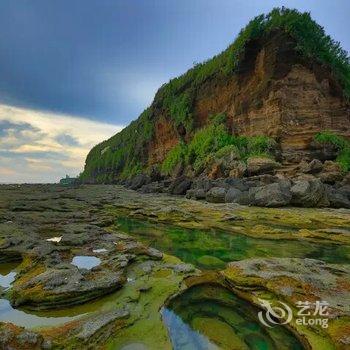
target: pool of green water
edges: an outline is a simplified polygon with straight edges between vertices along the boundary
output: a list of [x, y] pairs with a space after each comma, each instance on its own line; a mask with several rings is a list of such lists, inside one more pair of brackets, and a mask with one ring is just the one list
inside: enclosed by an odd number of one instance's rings
[[227, 262], [258, 257], [280, 257], [313, 258], [322, 260], [329, 263], [350, 263], [350, 247], [345, 245], [340, 245], [325, 243], [325, 244], [309, 242], [303, 239], [295, 239], [291, 240], [281, 239], [266, 239], [250, 237], [239, 233], [230, 233], [219, 230], [209, 230], [187, 229], [174, 226], [155, 223], [145, 220], [133, 219], [125, 217], [119, 217], [117, 221], [118, 228], [122, 231], [153, 247], [158, 249], [163, 252], [176, 256], [185, 262], [193, 264], [201, 269], [213, 269], [215, 270], [224, 268]]
[[193, 287], [174, 299], [161, 311], [163, 321], [167, 328], [174, 350], [206, 350], [218, 349], [227, 350], [231, 349], [240, 350], [299, 350], [304, 348], [297, 338], [283, 326], [276, 326], [271, 328], [265, 327], [258, 320], [258, 309], [238, 297], [229, 291], [220, 286], [207, 284]]

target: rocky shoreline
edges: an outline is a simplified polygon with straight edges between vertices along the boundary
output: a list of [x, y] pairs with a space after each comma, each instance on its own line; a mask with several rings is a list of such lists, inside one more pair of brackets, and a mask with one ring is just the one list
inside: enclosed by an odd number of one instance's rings
[[154, 172], [149, 175], [143, 174], [137, 175], [131, 179], [119, 182], [126, 187], [144, 193], [165, 193], [175, 195], [185, 195], [188, 199], [205, 200], [212, 203], [235, 203], [243, 205], [266, 207], [281, 207], [285, 206], [314, 207], [350, 208], [350, 174], [344, 174], [336, 163], [331, 161], [322, 162], [315, 159], [308, 163], [304, 162], [295, 167], [293, 174], [284, 174], [277, 169], [274, 161], [267, 159], [258, 159], [249, 163], [246, 177], [230, 177], [216, 178], [205, 176], [195, 178], [184, 175], [178, 177], [163, 179], [159, 173]]
[[[292, 342], [294, 337], [302, 349], [347, 349], [350, 337], [347, 326], [349, 318], [348, 257], [350, 216], [348, 209], [254, 208], [232, 203], [212, 203], [163, 194], [143, 194], [114, 185], [88, 185], [68, 187], [53, 185], [0, 186], [0, 267], [10, 260], [16, 267], [14, 279], [10, 287], [0, 288], [0, 302], [5, 305], [7, 318], [0, 318], [0, 349], [103, 349], [107, 347], [115, 349], [172, 349], [174, 340], [189, 347], [194, 338], [183, 336], [175, 339], [171, 338], [171, 324], [164, 323], [164, 311], [176, 297], [179, 302], [188, 295], [200, 302], [213, 301], [220, 312], [222, 305], [234, 307], [231, 297], [239, 303], [241, 299], [250, 305], [253, 323], [259, 309], [258, 298], [268, 298], [273, 301], [283, 300], [292, 307], [298, 299], [313, 301], [327, 299], [330, 309], [329, 328], [300, 326], [292, 322], [286, 329]], [[225, 232], [233, 238], [239, 234], [244, 235], [240, 244], [226, 248], [241, 250], [245, 259], [238, 261], [227, 260], [226, 268], [214, 271], [200, 270], [194, 265], [179, 259], [171, 241], [160, 236], [167, 226], [171, 228], [169, 234], [178, 237], [195, 234], [194, 230], [201, 230], [201, 245], [210, 245], [213, 252], [222, 248], [209, 241], [210, 236]], [[212, 341], [226, 349], [228, 339], [232, 340], [237, 348], [246, 349], [252, 338], [270, 344], [271, 340], [264, 332], [252, 334], [249, 328], [239, 337], [224, 325], [206, 317], [193, 320]], [[143, 243], [134, 237], [128, 220], [123, 226], [118, 220], [135, 219], [150, 225], [139, 228]], [[199, 246], [185, 246], [190, 242], [195, 245], [194, 236], [187, 241], [180, 241], [188, 256], [190, 247], [199, 261], [209, 260]], [[145, 242], [153, 235], [157, 240], [164, 239], [173, 255], [156, 249]], [[99, 259], [97, 265], [76, 265], [73, 260], [78, 257]], [[292, 242], [307, 243], [304, 254], [300, 246], [300, 258], [296, 258]], [[283, 252], [282, 259], [276, 250], [280, 241], [285, 241], [290, 248]], [[16, 312], [24, 312], [29, 321], [25, 326], [18, 323]], [[253, 250], [247, 243], [247, 237], [256, 237], [259, 251]], [[319, 260], [306, 258], [317, 245]], [[206, 323], [219, 326], [217, 334], [211, 333]], [[260, 243], [267, 240], [270, 248], [263, 252]], [[227, 322], [234, 327], [236, 321], [228, 317]], [[278, 349], [289, 349], [282, 342]], [[329, 256], [331, 263], [323, 261]], [[57, 323], [45, 323], [56, 319]]]

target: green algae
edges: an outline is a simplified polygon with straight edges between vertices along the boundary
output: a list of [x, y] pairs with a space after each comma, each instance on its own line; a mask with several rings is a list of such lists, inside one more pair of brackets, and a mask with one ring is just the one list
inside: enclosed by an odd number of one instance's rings
[[174, 350], [185, 349], [216, 349], [259, 350], [263, 349], [296, 350], [304, 348], [297, 338], [283, 326], [279, 326], [272, 328], [264, 327], [258, 320], [258, 309], [221, 286], [210, 284], [204, 284], [191, 287], [179, 296], [171, 300], [162, 312], [163, 320], [167, 327], [172, 344]]
[[[123, 216], [119, 210], [99, 206], [99, 215], [93, 219], [100, 225], [104, 220], [98, 219], [107, 213], [112, 220], [102, 224], [109, 226], [116, 215], [121, 219], [130, 214], [130, 219], [109, 227], [107, 231], [124, 231], [161, 250], [179, 256], [184, 262], [192, 262], [202, 269], [220, 269], [229, 261], [253, 257], [288, 256], [313, 257], [332, 262], [346, 262], [349, 257], [349, 247], [346, 243], [349, 219], [348, 211], [310, 210], [291, 208], [280, 209], [248, 208], [226, 205], [215, 206], [174, 197], [168, 198], [140, 196], [120, 189], [122, 198], [126, 193], [132, 197], [116, 201], [126, 210]], [[186, 274], [179, 274], [171, 265], [181, 264], [180, 260], [174, 256], [164, 255], [162, 261], [152, 262], [153, 266], [150, 271], [144, 271], [143, 262], [151, 262], [136, 258], [125, 276], [129, 279], [121, 290], [80, 305], [46, 311], [18, 310], [42, 318], [33, 328], [40, 333], [52, 339], [55, 348], [66, 349], [84, 349], [90, 347], [96, 349], [172, 349], [166, 325], [162, 321], [159, 311], [171, 296], [175, 295], [186, 288], [187, 282], [181, 283]], [[227, 347], [229, 343], [234, 342], [237, 348], [243, 344], [242, 339], [220, 320], [211, 318], [207, 315], [199, 315], [194, 319], [193, 328], [196, 332], [208, 333], [208, 337], [213, 340], [213, 346]], [[313, 348], [325, 350], [334, 348], [334, 338], [337, 345], [341, 344], [348, 329], [349, 320], [342, 317], [330, 322], [330, 337], [325, 338], [309, 327], [295, 328], [300, 337], [305, 337]], [[123, 307], [127, 308], [130, 314], [128, 318], [116, 321], [102, 328], [89, 339], [84, 342], [77, 338], [79, 327], [99, 315]], [[262, 349], [267, 344], [264, 335], [260, 335], [261, 325], [246, 318], [245, 314], [229, 314], [230, 320], [245, 330], [254, 333], [254, 341], [249, 337], [245, 345]], [[229, 286], [236, 293], [235, 287], [242, 282], [249, 303], [258, 305], [254, 295], [268, 300], [270, 293], [265, 290], [255, 290], [257, 286], [261, 288], [258, 278], [242, 276], [242, 281], [237, 278], [232, 280], [234, 284]], [[18, 269], [17, 277], [20, 283], [26, 283], [31, 275], [39, 274], [42, 263], [24, 251], [24, 261]], [[82, 254], [81, 248], [72, 246], [66, 258], [68, 262], [73, 254]], [[51, 318], [55, 326], [42, 328], [45, 317]], [[210, 299], [208, 295], [198, 293], [200, 297], [197, 303]], [[59, 317], [70, 318], [68, 322], [60, 326]], [[347, 288], [342, 280], [337, 287], [342, 292]], [[224, 309], [231, 305], [221, 305], [220, 313], [225, 314]], [[96, 191], [90, 195], [95, 197], [101, 187], [97, 186]], [[277, 295], [271, 295], [272, 301], [281, 298]], [[137, 217], [135, 227], [129, 220]], [[212, 332], [212, 327], [220, 328], [219, 332]], [[86, 248], [91, 249], [101, 247], [93, 245]], [[27, 214], [34, 217], [33, 211]], [[220, 295], [221, 300], [226, 298]]]
[[227, 262], [240, 260], [257, 257], [288, 257], [315, 258], [334, 263], [342, 263], [350, 261], [350, 247], [346, 245], [326, 244], [316, 243], [310, 242], [301, 238], [299, 240], [273, 239], [260, 238], [247, 236], [243, 234], [227, 232], [219, 229], [204, 230], [196, 229], [188, 229], [176, 226], [163, 224], [157, 224], [150, 220], [135, 219], [127, 217], [117, 217], [116, 224], [118, 229], [159, 250], [178, 257], [184, 262], [191, 263], [201, 269], [214, 269], [216, 270], [224, 268]]

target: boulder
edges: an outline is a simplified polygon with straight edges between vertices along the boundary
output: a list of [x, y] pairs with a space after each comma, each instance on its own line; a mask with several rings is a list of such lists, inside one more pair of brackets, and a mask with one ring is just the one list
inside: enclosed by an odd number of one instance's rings
[[189, 179], [183, 176], [181, 176], [173, 181], [170, 186], [169, 189], [169, 193], [176, 195], [185, 195], [187, 191], [188, 190], [189, 190], [192, 184], [192, 181]]
[[212, 184], [213, 186], [211, 187], [221, 187], [226, 189], [227, 190], [231, 187], [228, 182], [226, 178], [218, 178], [220, 179], [212, 180]]
[[144, 174], [138, 174], [132, 179], [130, 185], [130, 189], [135, 190], [140, 188], [144, 185], [150, 183], [151, 181], [150, 177]]
[[160, 193], [164, 192], [165, 188], [164, 183], [162, 182], [152, 182], [148, 184], [142, 186], [139, 190], [142, 193]]
[[335, 162], [331, 161], [325, 161], [324, 166], [322, 171], [318, 176], [319, 179], [323, 182], [329, 184], [333, 184], [338, 181], [342, 180], [344, 175], [339, 164]]
[[212, 187], [206, 194], [206, 199], [208, 202], [217, 203], [224, 203], [225, 201], [226, 189], [222, 187]]
[[260, 175], [254, 176], [247, 178], [243, 179], [243, 184], [247, 187], [249, 188], [254, 187], [263, 186], [277, 182], [280, 179], [276, 176], [271, 175], [267, 174], [263, 174], [265, 175]]
[[347, 192], [344, 191], [344, 192], [340, 189], [336, 189], [328, 185], [327, 190], [327, 196], [330, 203], [330, 206], [334, 208], [350, 208], [350, 201], [348, 197]]
[[311, 162], [307, 162], [305, 161], [301, 162], [299, 168], [302, 173], [311, 174], [319, 173], [323, 169], [323, 165], [321, 161], [317, 159], [313, 159]]
[[210, 188], [214, 187], [213, 182], [213, 181], [205, 177], [201, 178], [200, 178], [193, 180], [192, 187], [194, 189], [203, 189], [206, 193]]
[[241, 191], [245, 191], [249, 189], [249, 188], [245, 183], [243, 179], [233, 178], [228, 178], [224, 180], [226, 181], [224, 182], [228, 185], [228, 189], [233, 187], [240, 190]]
[[292, 198], [292, 204], [299, 206], [306, 207], [325, 207], [329, 205], [329, 201], [328, 200], [325, 185], [318, 179], [314, 179], [316, 180], [311, 180], [307, 181], [307, 180], [296, 181], [291, 188]]
[[206, 191], [205, 193], [204, 189], [191, 189], [186, 192], [186, 198], [190, 199], [194, 199], [198, 200], [201, 199], [205, 199], [206, 197]]
[[337, 189], [342, 193], [350, 200], [350, 184], [348, 185], [341, 186]]
[[249, 157], [247, 163], [247, 172], [249, 176], [263, 174], [274, 174], [276, 169], [280, 168], [280, 164], [274, 160], [270, 158], [260, 157]]
[[214, 163], [210, 170], [208, 174], [208, 177], [211, 179], [216, 179], [224, 176], [224, 172], [221, 163]]
[[242, 195], [242, 191], [236, 188], [230, 188], [226, 193], [225, 198], [225, 202], [228, 203], [238, 203], [239, 200]]
[[251, 205], [251, 199], [249, 195], [249, 191], [247, 190], [248, 191], [243, 191], [239, 198], [237, 199], [236, 203], [240, 204], [241, 205]]
[[284, 206], [289, 204], [292, 198], [292, 195], [290, 191], [290, 185], [288, 181], [284, 181], [282, 182], [273, 183], [265, 186], [256, 187], [249, 189], [249, 196], [252, 204], [257, 206], [270, 207], [279, 207]]
[[349, 186], [350, 188], [350, 172], [348, 172], [344, 177], [341, 183], [342, 186]]
[[246, 174], [247, 168], [246, 164], [244, 162], [240, 161], [236, 161], [234, 164], [233, 168], [229, 171], [229, 176], [235, 178], [241, 178]]
[[148, 174], [152, 182], [163, 180], [162, 179], [161, 173], [158, 166], [153, 165], [149, 170]]

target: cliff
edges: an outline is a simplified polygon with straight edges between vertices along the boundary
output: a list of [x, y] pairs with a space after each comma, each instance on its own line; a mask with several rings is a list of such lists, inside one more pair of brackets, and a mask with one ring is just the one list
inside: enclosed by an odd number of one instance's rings
[[251, 137], [264, 135], [275, 140], [279, 162], [289, 164], [320, 157], [321, 147], [315, 143], [313, 139], [316, 133], [327, 130], [350, 138], [350, 69], [348, 55], [332, 39], [325, 35], [323, 29], [310, 18], [309, 14], [283, 8], [274, 10], [267, 15], [258, 16], [243, 29], [233, 44], [220, 54], [208, 61], [197, 65], [181, 76], [172, 80], [159, 89], [151, 106], [142, 113], [139, 118], [119, 133], [93, 148], [87, 156], [85, 167], [81, 177], [85, 182], [110, 182], [123, 178], [127, 178], [161, 165], [176, 146], [189, 144], [197, 131], [214, 123], [215, 116], [222, 116], [225, 129], [229, 135]]

